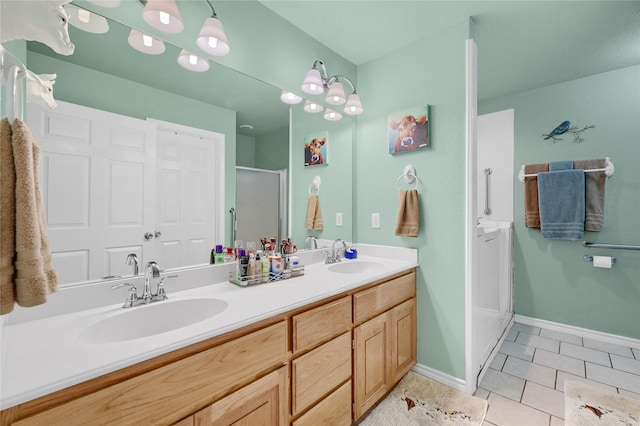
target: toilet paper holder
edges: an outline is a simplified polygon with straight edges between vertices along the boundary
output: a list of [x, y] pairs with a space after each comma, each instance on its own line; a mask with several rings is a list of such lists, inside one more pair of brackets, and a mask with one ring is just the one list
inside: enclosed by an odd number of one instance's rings
[[[584, 254], [583, 259], [586, 262], [593, 263], [593, 259], [594, 257], [590, 255], [585, 255]], [[616, 263], [617, 261], [615, 257], [611, 257], [611, 265], [617, 264]]]

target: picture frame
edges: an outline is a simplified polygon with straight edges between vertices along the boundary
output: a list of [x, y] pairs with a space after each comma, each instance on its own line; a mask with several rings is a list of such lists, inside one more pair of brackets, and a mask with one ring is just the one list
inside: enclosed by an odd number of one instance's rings
[[403, 152], [409, 152], [426, 149], [430, 146], [430, 132], [429, 105], [405, 109], [390, 114], [388, 118], [388, 144], [389, 154], [395, 154]]
[[304, 137], [304, 166], [328, 165], [328, 131], [323, 131], [310, 134]]

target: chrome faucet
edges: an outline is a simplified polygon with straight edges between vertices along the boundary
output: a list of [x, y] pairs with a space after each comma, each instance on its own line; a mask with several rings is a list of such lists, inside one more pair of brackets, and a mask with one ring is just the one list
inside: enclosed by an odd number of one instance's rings
[[131, 253], [127, 256], [126, 263], [128, 265], [132, 265], [133, 263], [133, 275], [138, 277], [139, 273], [139, 266], [137, 256], [135, 253]]
[[141, 297], [146, 303], [150, 302], [155, 295], [151, 294], [150, 284], [151, 278], [160, 278], [160, 272], [157, 263], [153, 261], [151, 261], [146, 264], [145, 270], [144, 283], [143, 293]]
[[341, 243], [343, 246], [343, 253], [347, 251], [346, 243], [341, 239], [335, 239], [332, 245], [331, 254], [327, 253], [327, 257], [325, 262], [326, 264], [330, 264], [340, 262], [341, 259], [340, 254], [340, 250], [336, 251], [335, 247], [336, 243]]
[[318, 243], [316, 238], [312, 236], [308, 236], [305, 240], [305, 242], [307, 242], [311, 241], [311, 249], [317, 249], [318, 247]]

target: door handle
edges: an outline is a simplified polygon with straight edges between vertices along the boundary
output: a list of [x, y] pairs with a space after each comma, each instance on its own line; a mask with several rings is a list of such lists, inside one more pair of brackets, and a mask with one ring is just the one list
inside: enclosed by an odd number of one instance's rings
[[150, 232], [148, 232], [144, 234], [144, 236], [145, 240], [149, 240], [153, 238], [155, 236]]
[[155, 231], [155, 235], [154, 233], [155, 238], [159, 238], [162, 235], [160, 231]]

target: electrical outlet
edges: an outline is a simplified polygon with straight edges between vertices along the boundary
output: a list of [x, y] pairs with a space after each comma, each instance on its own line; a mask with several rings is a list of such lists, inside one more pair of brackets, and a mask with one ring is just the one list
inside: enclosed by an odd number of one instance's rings
[[343, 224], [343, 215], [341, 212], [337, 212], [336, 215], [336, 226], [342, 226]]
[[372, 228], [380, 228], [380, 214], [378, 213], [372, 213], [371, 218], [371, 220]]

